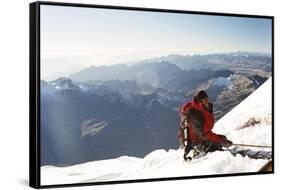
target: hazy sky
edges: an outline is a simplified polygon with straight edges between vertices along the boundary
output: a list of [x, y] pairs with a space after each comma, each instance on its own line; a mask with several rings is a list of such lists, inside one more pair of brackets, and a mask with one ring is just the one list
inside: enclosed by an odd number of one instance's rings
[[174, 54], [201, 54], [240, 51], [271, 52], [271, 19], [264, 19], [237, 17], [230, 17], [203, 15], [179, 14], [171, 13], [115, 10], [57, 6], [41, 5], [41, 77], [47, 79], [52, 75], [60, 73], [69, 73], [90, 65], [107, 65], [165, 55]]

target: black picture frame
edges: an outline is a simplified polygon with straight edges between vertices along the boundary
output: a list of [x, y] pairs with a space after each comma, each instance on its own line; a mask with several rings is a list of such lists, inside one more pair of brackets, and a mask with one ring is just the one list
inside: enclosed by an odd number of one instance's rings
[[[29, 120], [30, 124], [29, 129], [29, 185], [34, 188], [47, 188], [64, 187], [83, 186], [96, 185], [130, 183], [160, 181], [193, 179], [202, 178], [219, 177], [238, 176], [251, 175], [270, 174], [274, 174], [274, 161], [275, 163], [274, 154], [274, 16], [239, 14], [227, 13], [207, 12], [180, 10], [160, 9], [152, 8], [130, 7], [102, 5], [97, 5], [74, 3], [51, 2], [45, 1], [37, 1], [39, 2], [30, 3], [29, 8], [30, 19], [29, 17], [30, 53], [30, 63], [29, 67], [30, 71], [29, 80]], [[40, 23], [40, 5], [58, 6], [75, 7], [100, 8], [116, 10], [126, 10], [150, 12], [159, 12], [175, 14], [179, 13], [184, 14], [220, 16], [227, 16], [245, 18], [262, 18], [271, 20], [272, 40], [271, 38], [272, 45], [271, 49], [272, 63], [272, 127], [272, 171], [237, 173], [211, 175], [187, 176], [166, 178], [127, 180], [118, 181], [96, 182], [91, 182], [66, 184], [42, 185], [40, 181], [41, 177], [40, 168], [40, 115], [40, 79], [41, 81], [40, 72]]]

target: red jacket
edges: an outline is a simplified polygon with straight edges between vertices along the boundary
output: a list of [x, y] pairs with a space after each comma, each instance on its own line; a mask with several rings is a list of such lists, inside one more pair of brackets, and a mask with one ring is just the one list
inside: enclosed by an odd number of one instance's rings
[[202, 134], [203, 132], [203, 138], [196, 134], [192, 129], [192, 127], [190, 123], [189, 125], [189, 137], [191, 138], [192, 142], [198, 142], [204, 140], [216, 142], [219, 142], [221, 139], [222, 138], [218, 135], [212, 132], [212, 130], [214, 126], [214, 117], [212, 113], [211, 113], [203, 107], [201, 103], [196, 102], [194, 98], [192, 98], [194, 99], [190, 102], [183, 105], [180, 110], [180, 114], [185, 113], [186, 113], [188, 109], [192, 108], [197, 110], [201, 112], [203, 116], [204, 120], [202, 128], [203, 129]]

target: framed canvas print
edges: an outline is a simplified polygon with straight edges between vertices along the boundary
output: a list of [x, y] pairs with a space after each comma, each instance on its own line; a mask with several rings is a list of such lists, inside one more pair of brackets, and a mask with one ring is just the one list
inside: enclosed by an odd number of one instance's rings
[[273, 47], [274, 18], [270, 16], [185, 11], [144, 8], [49, 2], [35, 2], [30, 4], [30, 186], [36, 188], [58, 187], [184, 179], [210, 177], [262, 174], [274, 173], [274, 103], [273, 91], [274, 77], [274, 51]]

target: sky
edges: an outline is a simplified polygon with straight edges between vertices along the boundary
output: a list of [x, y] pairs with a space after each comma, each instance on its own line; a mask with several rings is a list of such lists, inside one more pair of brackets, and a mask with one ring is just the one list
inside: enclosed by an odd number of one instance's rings
[[264, 52], [271, 53], [271, 19], [256, 18], [234, 17], [186, 14], [121, 10], [74, 7], [41, 5], [41, 13], [40, 17], [41, 21], [40, 29], [41, 33], [41, 77], [47, 80], [63, 74], [69, 74], [91, 65], [99, 66], [130, 62], [160, 56], [166, 56], [170, 54], [202, 54], [244, 51]]

